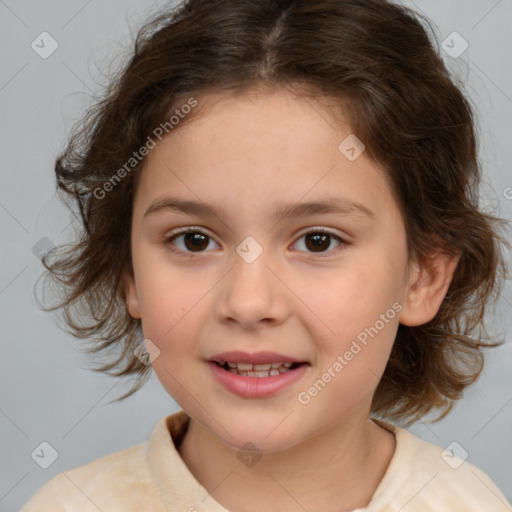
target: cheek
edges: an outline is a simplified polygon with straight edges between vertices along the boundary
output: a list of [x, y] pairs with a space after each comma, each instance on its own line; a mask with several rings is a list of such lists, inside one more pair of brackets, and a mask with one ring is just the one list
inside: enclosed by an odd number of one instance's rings
[[341, 265], [339, 270], [333, 272], [321, 283], [310, 282], [304, 292], [308, 304], [334, 333], [351, 332], [353, 333], [378, 319], [380, 313], [384, 313], [394, 302], [393, 270], [378, 261], [374, 261], [367, 259], [355, 258], [347, 266]]
[[[186, 346], [195, 326], [198, 321], [197, 315], [205, 298], [206, 291], [198, 281], [177, 270], [165, 270], [165, 266], [147, 265], [140, 274], [138, 291], [142, 324], [145, 337], [151, 339], [163, 351]], [[172, 343], [179, 338], [180, 344]]]
[[152, 362], [153, 371], [164, 388], [180, 406], [199, 418], [202, 411], [194, 411], [195, 403], [190, 396], [200, 396], [205, 387], [201, 379], [191, 371], [195, 359], [200, 357], [198, 339], [201, 339], [199, 328], [209, 304], [205, 280], [190, 277], [182, 272], [174, 270], [165, 272], [147, 271], [141, 292], [142, 298], [142, 306], [141, 311], [144, 336], [152, 341], [159, 349], [159, 355]]
[[[316, 289], [310, 295], [314, 303], [314, 310], [319, 312], [320, 323], [326, 327], [323, 331], [324, 349], [321, 367], [326, 368], [332, 367], [338, 356], [342, 356], [346, 362], [346, 369], [357, 368], [359, 372], [365, 367], [377, 374], [384, 370], [398, 327], [398, 318], [401, 305], [397, 300], [395, 277], [396, 269], [385, 260], [373, 259], [364, 261], [359, 258], [358, 263], [341, 270], [335, 279], [330, 281], [329, 285], [321, 291]], [[346, 374], [351, 374], [352, 370], [347, 371], [343, 370]]]

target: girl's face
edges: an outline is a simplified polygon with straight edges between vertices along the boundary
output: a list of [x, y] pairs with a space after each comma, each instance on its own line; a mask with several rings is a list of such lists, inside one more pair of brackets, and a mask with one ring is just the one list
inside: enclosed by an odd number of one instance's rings
[[[129, 314], [142, 320], [144, 335], [160, 351], [152, 366], [165, 389], [193, 419], [228, 445], [238, 449], [251, 442], [263, 453], [291, 448], [330, 428], [349, 428], [367, 421], [372, 397], [388, 361], [410, 281], [403, 221], [380, 168], [368, 159], [347, 124], [341, 124], [318, 104], [282, 91], [257, 95], [222, 98], [193, 121], [177, 127], [150, 152], [136, 192], [131, 235], [134, 278], [127, 281], [126, 290]], [[259, 364], [260, 377], [246, 376], [238, 363]], [[242, 376], [226, 370], [213, 361], [229, 363], [242, 371]], [[278, 363], [300, 363], [296, 369], [282, 366]]]

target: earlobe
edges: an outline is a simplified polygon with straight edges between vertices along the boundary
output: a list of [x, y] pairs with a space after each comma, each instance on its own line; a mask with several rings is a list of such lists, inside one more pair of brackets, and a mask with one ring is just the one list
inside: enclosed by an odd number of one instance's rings
[[417, 326], [425, 324], [432, 320], [437, 313], [445, 297], [451, 282], [461, 255], [459, 254], [437, 252], [430, 255], [420, 263], [416, 265], [415, 271], [411, 273], [411, 278], [409, 284], [403, 309], [400, 316], [400, 323], [407, 326]]
[[125, 269], [123, 272], [122, 285], [126, 306], [129, 313], [132, 317], [137, 319], [141, 318], [139, 302], [133, 272], [131, 269]]

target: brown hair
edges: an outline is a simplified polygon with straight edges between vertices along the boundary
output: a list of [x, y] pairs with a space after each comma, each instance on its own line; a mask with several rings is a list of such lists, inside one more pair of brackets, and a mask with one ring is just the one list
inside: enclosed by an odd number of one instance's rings
[[[497, 298], [507, 272], [500, 243], [508, 244], [496, 228], [506, 222], [478, 209], [479, 166], [476, 153], [475, 124], [470, 104], [448, 72], [425, 27], [431, 28], [428, 21], [406, 8], [384, 0], [191, 0], [156, 14], [139, 30], [131, 59], [110, 82], [103, 98], [89, 109], [82, 125], [76, 126], [65, 150], [57, 159], [55, 169], [59, 189], [78, 204], [83, 228], [79, 240], [51, 254], [44, 264], [57, 287], [61, 303], [45, 310], [63, 309], [69, 331], [77, 337], [90, 339], [89, 354], [117, 347], [119, 354], [96, 370], [118, 376], [137, 375], [137, 383], [119, 401], [133, 394], [145, 383], [151, 371], [133, 353], [143, 339], [140, 321], [129, 316], [122, 292], [122, 269], [131, 268], [130, 249], [131, 213], [137, 173], [143, 168], [144, 158], [120, 174], [120, 167], [145, 145], [156, 128], [167, 122], [177, 108], [204, 94], [223, 92], [236, 95], [257, 87], [284, 87], [346, 105], [353, 133], [366, 144], [366, 155], [383, 166], [404, 219], [410, 256], [424, 258], [434, 248], [462, 254], [446, 296], [434, 320], [416, 328], [400, 325], [388, 364], [373, 399], [372, 413], [392, 419], [415, 421], [435, 408], [443, 412], [435, 421], [445, 417], [466, 386], [475, 381], [484, 366], [481, 348], [500, 345], [481, 340], [486, 306], [491, 298]], [[179, 122], [199, 115], [199, 108]]]

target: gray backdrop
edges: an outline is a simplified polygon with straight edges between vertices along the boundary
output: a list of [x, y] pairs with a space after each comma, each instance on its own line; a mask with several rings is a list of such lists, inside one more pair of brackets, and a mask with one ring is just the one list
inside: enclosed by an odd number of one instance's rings
[[[77, 0], [68, 1], [0, 0], [1, 57], [0, 92], [2, 161], [0, 175], [0, 227], [1, 231], [0, 306], [2, 342], [0, 420], [1, 435], [0, 511], [16, 511], [35, 491], [57, 473], [146, 440], [158, 420], [178, 409], [175, 403], [162, 388], [154, 375], [142, 390], [121, 404], [106, 404], [128, 389], [127, 383], [89, 371], [91, 360], [78, 349], [80, 343], [58, 328], [51, 316], [36, 309], [32, 289], [43, 268], [36, 254], [50, 243], [63, 242], [69, 234], [67, 213], [54, 197], [53, 163], [67, 133], [89, 103], [91, 91], [99, 91], [113, 55], [123, 51], [146, 16], [165, 2], [144, 2], [140, 0], [112, 0], [108, 2]], [[512, 57], [512, 0], [418, 0], [408, 3], [434, 21], [446, 63], [462, 81], [478, 110], [481, 136], [481, 160], [485, 172], [484, 203], [498, 215], [512, 218]], [[486, 371], [446, 419], [433, 425], [421, 421], [409, 429], [423, 439], [444, 447], [455, 441], [468, 452], [468, 460], [488, 473], [508, 498], [512, 500], [511, 462], [512, 458], [512, 341], [512, 292], [508, 282], [503, 295], [489, 319], [507, 337], [507, 344], [488, 353]], [[36, 457], [42, 447], [46, 457]], [[57, 453], [53, 453], [43, 442], [49, 443]]]

